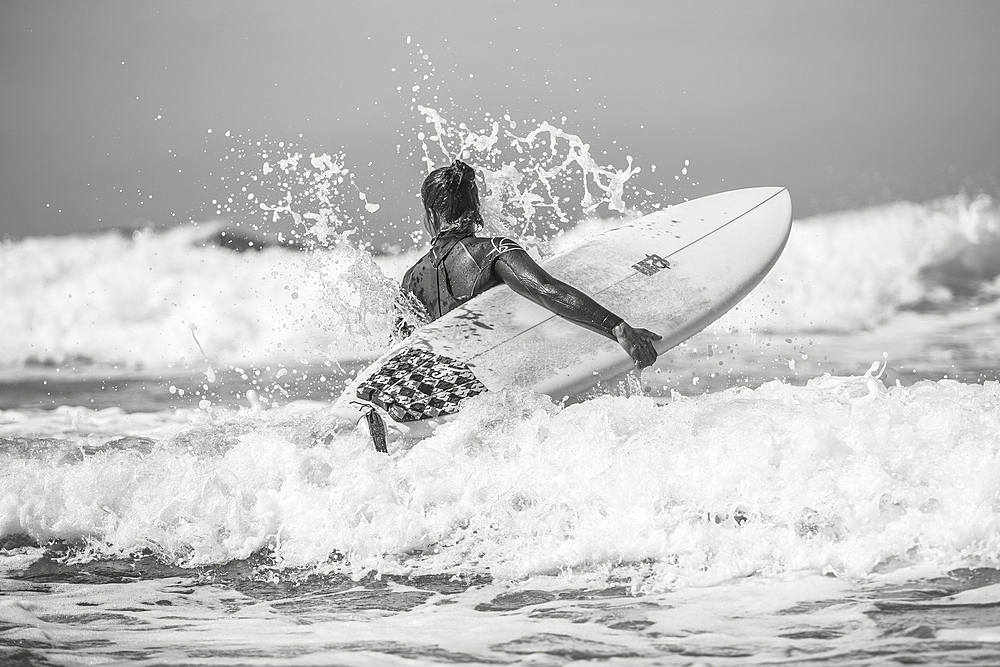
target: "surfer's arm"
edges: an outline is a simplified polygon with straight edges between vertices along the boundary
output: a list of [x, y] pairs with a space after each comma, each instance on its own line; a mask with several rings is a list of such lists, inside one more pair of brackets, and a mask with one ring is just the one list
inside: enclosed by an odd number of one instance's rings
[[659, 340], [661, 336], [646, 330], [633, 328], [622, 319], [579, 290], [553, 277], [544, 270], [523, 250], [519, 248], [502, 253], [495, 261], [493, 269], [497, 276], [514, 291], [566, 319], [618, 342], [640, 367], [651, 365], [658, 355], [652, 345], [652, 340]]

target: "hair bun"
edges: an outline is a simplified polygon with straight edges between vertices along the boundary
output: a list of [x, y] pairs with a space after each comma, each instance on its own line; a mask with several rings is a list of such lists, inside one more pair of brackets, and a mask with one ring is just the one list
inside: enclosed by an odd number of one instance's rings
[[459, 176], [459, 183], [466, 181], [475, 181], [475, 172], [473, 168], [461, 160], [456, 158], [453, 162], [451, 166], [454, 173]]

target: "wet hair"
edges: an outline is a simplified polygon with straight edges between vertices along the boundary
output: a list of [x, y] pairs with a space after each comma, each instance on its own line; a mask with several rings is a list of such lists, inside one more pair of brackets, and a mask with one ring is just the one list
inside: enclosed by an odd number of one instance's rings
[[424, 181], [421, 190], [421, 194], [428, 226], [434, 230], [436, 236], [474, 233], [483, 227], [483, 222], [480, 212], [480, 204], [474, 169], [457, 158], [451, 165], [436, 169], [430, 173]]

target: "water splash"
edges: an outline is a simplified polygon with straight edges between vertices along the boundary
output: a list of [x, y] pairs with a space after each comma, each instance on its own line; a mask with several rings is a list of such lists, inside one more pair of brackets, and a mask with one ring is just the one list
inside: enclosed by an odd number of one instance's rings
[[258, 184], [264, 192], [280, 192], [277, 203], [270, 204], [255, 194], [260, 210], [269, 213], [270, 222], [278, 223], [285, 217], [291, 218], [294, 224], [292, 233], [299, 236], [309, 247], [331, 247], [345, 242], [353, 234], [358, 233], [364, 223], [364, 216], [358, 216], [358, 207], [350, 205], [354, 194], [366, 212], [375, 213], [381, 206], [368, 200], [368, 194], [357, 185], [354, 175], [346, 165], [346, 157], [342, 152], [335, 155], [310, 153], [306, 162], [301, 151], [287, 152], [272, 165], [268, 160], [270, 154], [265, 151], [259, 155], [264, 161], [260, 169], [261, 177], [271, 177], [269, 182], [263, 179]]
[[546, 238], [598, 212], [603, 204], [609, 212], [631, 215], [636, 213], [625, 204], [626, 183], [642, 169], [633, 165], [631, 156], [626, 156], [627, 166], [622, 169], [599, 165], [591, 153], [589, 144], [580, 137], [545, 120], [523, 135], [514, 132], [519, 124], [506, 113], [501, 121], [486, 114], [486, 127], [476, 130], [464, 123], [447, 120], [437, 109], [418, 105], [418, 109], [433, 130], [429, 135], [421, 131], [417, 136], [423, 151], [423, 161], [428, 171], [457, 158], [470, 162], [479, 169], [484, 180], [483, 205], [484, 219], [498, 232], [524, 238]]

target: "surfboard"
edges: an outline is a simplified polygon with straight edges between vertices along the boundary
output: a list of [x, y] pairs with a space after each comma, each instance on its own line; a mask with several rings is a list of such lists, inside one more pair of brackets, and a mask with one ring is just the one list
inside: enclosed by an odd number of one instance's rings
[[[338, 418], [357, 421], [366, 415], [375, 430], [384, 422], [389, 437], [424, 437], [457, 413], [465, 399], [489, 391], [512, 387], [527, 388], [559, 400], [625, 374], [634, 364], [618, 343], [567, 321], [501, 284], [417, 330], [361, 372], [348, 385], [332, 409]], [[652, 330], [664, 337], [655, 344], [658, 354], [686, 340], [729, 310], [759, 283], [778, 259], [791, 229], [791, 200], [786, 188], [760, 187], [720, 193], [678, 204], [602, 232], [539, 263], [551, 275], [585, 292], [633, 326]]]

